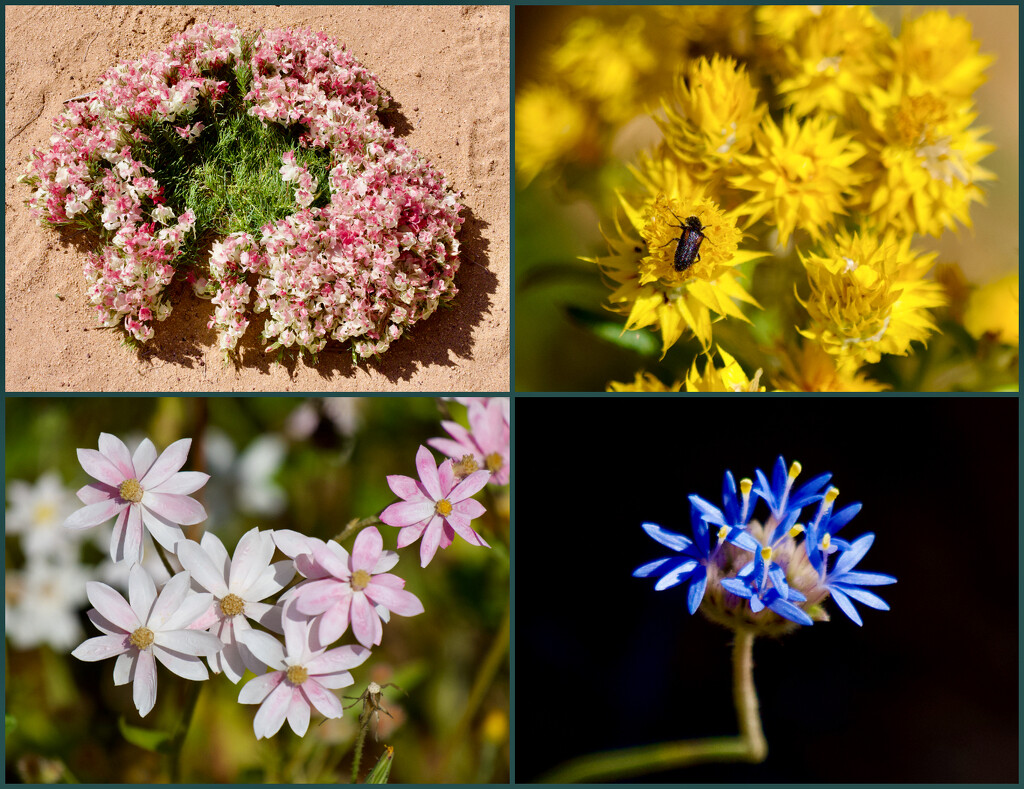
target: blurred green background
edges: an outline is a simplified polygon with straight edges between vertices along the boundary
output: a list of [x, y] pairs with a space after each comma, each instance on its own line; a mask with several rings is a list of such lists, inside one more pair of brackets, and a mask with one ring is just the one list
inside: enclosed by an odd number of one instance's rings
[[[603, 391], [610, 380], [630, 381], [640, 368], [657, 374], [665, 384], [681, 378], [700, 347], [694, 340], [678, 343], [661, 363], [656, 344], [640, 355], [599, 337], [601, 329], [617, 337], [624, 319], [603, 309], [610, 291], [602, 282], [595, 265], [578, 259], [608, 254], [598, 223], [611, 231], [616, 188], [632, 181], [625, 165], [662, 138], [657, 127], [645, 113], [623, 123], [613, 137], [608, 160], [596, 156], [590, 171], [582, 160], [556, 174], [543, 173], [525, 187], [517, 181], [515, 197], [516, 349], [516, 387], [518, 391]], [[939, 252], [938, 263], [958, 263], [971, 286], [983, 286], [1019, 269], [1019, 9], [1015, 6], [878, 6], [873, 12], [897, 31], [901, 20], [939, 7], [969, 20], [981, 52], [996, 56], [986, 73], [989, 80], [976, 91], [978, 125], [991, 130], [984, 137], [998, 148], [981, 163], [999, 178], [984, 185], [988, 205], [971, 207], [972, 229], [961, 228], [959, 233], [946, 232], [941, 239], [915, 237], [915, 249]], [[567, 27], [580, 17], [599, 16], [610, 24], [627, 25], [631, 14], [642, 16], [651, 10], [616, 6], [517, 6], [516, 17], [515, 89], [550, 80], [549, 51], [560, 41]], [[974, 345], [955, 321], [950, 321], [929, 341], [927, 351], [915, 345], [915, 350], [948, 367], [934, 383], [937, 389], [944, 380], [971, 380], [975, 373], [956, 368], [956, 364], [984, 364], [992, 360], [962, 360]], [[874, 374], [879, 380], [899, 382], [917, 374], [920, 360], [891, 357]], [[679, 51], [664, 51], [660, 64], [675, 71]], [[759, 279], [772, 277], [766, 266], [754, 270], [754, 294], [771, 288], [759, 288]], [[985, 389], [1000, 384], [983, 370], [976, 374]], [[726, 321], [715, 326], [728, 345], [730, 327]]]
[[[465, 407], [431, 398], [96, 398], [10, 398], [6, 400], [6, 475], [9, 521], [12, 479], [33, 483], [52, 469], [71, 492], [91, 481], [78, 464], [75, 449], [96, 448], [100, 431], [115, 434], [133, 450], [147, 435], [160, 451], [180, 437], [194, 439], [185, 469], [210, 472], [211, 480], [196, 495], [210, 514], [206, 523], [232, 553], [239, 537], [248, 529], [291, 529], [328, 540], [353, 519], [374, 516], [397, 499], [385, 483], [387, 474], [415, 475], [415, 450], [430, 438], [447, 436], [439, 422], [445, 413], [465, 424]], [[426, 613], [385, 623], [383, 642], [353, 674], [356, 683], [339, 694], [358, 698], [369, 682], [394, 682], [402, 689], [385, 688], [383, 703], [393, 717], [379, 716], [379, 730], [367, 736], [360, 772], [363, 777], [389, 745], [395, 748], [391, 782], [484, 782], [508, 780], [508, 676], [509, 558], [508, 487], [489, 486], [479, 495], [489, 512], [474, 524], [493, 549], [471, 547], [460, 539], [420, 569], [417, 543], [401, 551], [395, 571], [424, 605]], [[165, 757], [128, 743], [119, 729], [119, 720], [143, 729], [173, 730], [188, 682], [159, 667], [157, 707], [142, 720], [132, 704], [131, 685], [114, 688], [111, 662], [84, 663], [65, 654], [82, 640], [99, 634], [86, 618], [87, 602], [77, 611], [83, 637], [65, 651], [46, 644], [16, 649], [10, 637], [11, 606], [19, 603], [12, 579], [26, 559], [8, 524], [5, 565], [8, 632], [6, 643], [6, 781], [157, 782], [165, 775]], [[256, 742], [251, 721], [258, 707], [237, 704], [239, 688], [221, 675], [205, 682], [184, 748], [183, 782], [348, 782], [360, 708], [357, 704], [338, 721], [313, 718], [305, 738], [298, 738], [286, 724], [273, 739]], [[107, 548], [86, 541], [81, 552], [82, 567], [98, 581]], [[397, 529], [379, 525], [386, 548], [394, 551]], [[338, 644], [355, 643], [349, 631]], [[354, 533], [342, 543], [351, 551]]]

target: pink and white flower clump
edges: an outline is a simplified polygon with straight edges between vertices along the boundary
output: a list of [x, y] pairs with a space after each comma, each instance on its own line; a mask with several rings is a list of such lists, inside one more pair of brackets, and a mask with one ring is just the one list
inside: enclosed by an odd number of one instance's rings
[[89, 619], [104, 635], [86, 640], [71, 653], [82, 661], [98, 661], [115, 656], [114, 685], [133, 683], [133, 699], [141, 717], [145, 717], [155, 706], [157, 691], [156, 660], [172, 672], [187, 679], [202, 681], [210, 676], [198, 656], [211, 656], [223, 647], [216, 636], [189, 628], [209, 607], [212, 595], [191, 593], [188, 573], [180, 573], [171, 578], [159, 593], [153, 580], [141, 565], [136, 564], [129, 575], [129, 602], [114, 589], [100, 582], [86, 583], [87, 596], [95, 608], [88, 612]]
[[87, 484], [76, 493], [85, 506], [72, 514], [63, 522], [67, 529], [84, 529], [99, 525], [116, 516], [110, 551], [114, 562], [142, 563], [144, 527], [161, 546], [172, 552], [176, 543], [185, 537], [180, 526], [198, 524], [207, 518], [201, 503], [187, 496], [205, 485], [210, 476], [202, 472], [180, 471], [186, 460], [192, 439], [184, 439], [174, 442], [160, 456], [150, 439], [143, 440], [133, 455], [118, 437], [102, 432], [99, 439], [99, 450], [78, 449], [78, 458], [84, 470], [98, 482]]
[[339, 639], [351, 623], [353, 635], [367, 649], [382, 642], [382, 620], [387, 621], [391, 611], [405, 617], [424, 613], [423, 605], [417, 597], [404, 589], [405, 580], [387, 571], [394, 567], [399, 558], [396, 552], [383, 550], [383, 538], [374, 526], [358, 532], [351, 555], [335, 541], [324, 542], [313, 538], [305, 538], [304, 545], [297, 533], [278, 531], [275, 536], [279, 545], [285, 546], [285, 552], [296, 551], [295, 564], [300, 573], [308, 579], [292, 589], [282, 598], [282, 602], [316, 623], [313, 633], [320, 644], [329, 644]]
[[271, 562], [275, 549], [272, 531], [260, 531], [254, 527], [240, 539], [231, 558], [220, 539], [209, 531], [204, 534], [200, 544], [186, 539], [176, 545], [177, 558], [185, 569], [191, 573], [193, 588], [211, 593], [212, 599], [205, 613], [191, 625], [194, 629], [208, 630], [219, 638], [225, 647], [209, 658], [210, 668], [216, 673], [223, 673], [235, 684], [241, 679], [246, 669], [259, 673], [264, 666], [246, 647], [240, 636], [251, 629], [250, 619], [275, 632], [281, 632], [281, 606], [260, 602], [281, 592], [294, 577], [295, 569], [291, 561]]
[[254, 732], [257, 739], [269, 738], [278, 732], [286, 719], [296, 735], [303, 736], [309, 725], [311, 709], [315, 709], [326, 718], [341, 718], [344, 709], [337, 696], [329, 691], [352, 685], [354, 681], [349, 669], [361, 665], [370, 655], [369, 650], [361, 646], [350, 645], [328, 650], [311, 643], [312, 622], [286, 616], [283, 621], [284, 645], [271, 635], [255, 630], [247, 631], [242, 637], [245, 644], [271, 671], [247, 682], [241, 689], [238, 699], [242, 704], [261, 704], [254, 718]]
[[476, 471], [461, 479], [456, 476], [451, 459], [445, 460], [439, 468], [429, 450], [421, 445], [416, 456], [416, 465], [420, 479], [391, 474], [387, 478], [390, 489], [404, 501], [388, 506], [379, 517], [383, 523], [400, 528], [397, 543], [398, 548], [402, 548], [422, 538], [420, 550], [421, 566], [426, 567], [439, 548], [444, 549], [452, 544], [456, 533], [472, 545], [490, 547], [470, 525], [472, 520], [479, 517], [486, 511], [484, 505], [471, 498], [487, 484], [491, 472], [484, 470]]
[[70, 103], [55, 122], [49, 150], [36, 152], [24, 179], [34, 190], [27, 203], [42, 224], [70, 224], [99, 232], [104, 245], [85, 263], [90, 297], [104, 326], [119, 325], [143, 343], [154, 336], [153, 322], [165, 319], [172, 307], [162, 296], [175, 271], [191, 263], [183, 259], [185, 235], [194, 231], [195, 214], [167, 204], [167, 195], [142, 161], [142, 146], [153, 141], [141, 130], [148, 123], [163, 124], [168, 132], [192, 145], [209, 128], [194, 116], [211, 117], [230, 85], [216, 76], [226, 68], [247, 67], [252, 75], [250, 91], [241, 99], [246, 112], [265, 123], [302, 127], [300, 146], [330, 151], [329, 206], [313, 207], [320, 183], [287, 151], [279, 172], [285, 183], [295, 182], [296, 212], [250, 233], [213, 245], [208, 277], [186, 270], [199, 295], [212, 297], [217, 308], [209, 326], [218, 330], [220, 349], [232, 354], [246, 329], [252, 278], [257, 280], [255, 311], [270, 311], [262, 336], [268, 351], [291, 346], [316, 354], [331, 339], [352, 343], [353, 355], [364, 358], [385, 352], [393, 341], [457, 294], [454, 278], [459, 266], [460, 194], [451, 188], [443, 175], [376, 118], [390, 100], [375, 78], [343, 47], [320, 32], [278, 30], [261, 32], [250, 46], [243, 45], [243, 32], [232, 24], [198, 24], [175, 37], [165, 49], [107, 71], [95, 92]]

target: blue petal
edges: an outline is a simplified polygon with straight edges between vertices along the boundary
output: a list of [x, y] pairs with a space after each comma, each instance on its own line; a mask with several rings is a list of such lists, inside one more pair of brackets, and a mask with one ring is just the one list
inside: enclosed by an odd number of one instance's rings
[[739, 498], [737, 494], [737, 487], [731, 471], [726, 471], [724, 477], [722, 495], [725, 512], [730, 524], [738, 524], [740, 519], [739, 502]]
[[754, 613], [758, 613], [764, 608], [764, 604], [762, 600], [757, 596], [752, 595], [750, 598], [750, 605], [751, 609]]
[[862, 626], [862, 620], [849, 598], [840, 590], [834, 587], [829, 589], [833, 599], [844, 613], [858, 626]]
[[778, 591], [780, 596], [784, 599], [788, 599], [790, 589], [786, 581], [785, 571], [777, 564], [773, 563], [769, 569], [768, 574], [771, 579], [774, 586]]
[[734, 578], [729, 579], [724, 579], [720, 582], [722, 587], [732, 594], [742, 598], [751, 598], [752, 592], [746, 584]]
[[862, 503], [855, 503], [844, 508], [831, 516], [828, 527], [831, 534], [835, 534], [855, 516], [858, 514], [862, 507]]
[[866, 590], [844, 584], [837, 584], [838, 588], [844, 593], [856, 601], [878, 610], [890, 610], [890, 606], [881, 598], [877, 595]]
[[759, 551], [761, 546], [748, 532], [737, 529], [732, 529], [727, 537], [727, 541], [736, 545], [741, 548], [750, 552], [755, 553]]
[[756, 474], [758, 481], [754, 486], [753, 490], [768, 504], [770, 509], [774, 512], [776, 505], [776, 498], [772, 489], [764, 473], [760, 469], [756, 469]]
[[663, 558], [646, 564], [639, 567], [632, 573], [633, 577], [648, 577], [654, 574], [657, 569], [662, 567], [665, 563], [676, 560], [672, 558]]
[[777, 614], [785, 618], [802, 625], [813, 625], [813, 621], [803, 610], [784, 599], [778, 598], [769, 605], [769, 608]]
[[777, 496], [781, 498], [782, 493], [785, 489], [788, 479], [788, 470], [784, 458], [780, 455], [777, 459], [773, 469], [772, 488], [772, 492]]
[[676, 567], [660, 579], [655, 586], [655, 591], [661, 591], [676, 585], [687, 579], [691, 575], [698, 565], [697, 561], [691, 560], [687, 560]]
[[692, 506], [701, 512], [704, 519], [708, 522], [720, 526], [727, 525], [724, 514], [719, 509], [696, 494], [689, 495], [689, 500]]
[[870, 585], [884, 585], [896, 583], [897, 579], [891, 575], [879, 573], [857, 572], [847, 572], [838, 577], [833, 577], [833, 582], [837, 582], [859, 586]]
[[824, 473], [814, 478], [809, 482], [801, 486], [798, 490], [791, 494], [788, 506], [793, 507], [800, 508], [823, 497], [820, 490], [831, 478], [831, 473]]
[[710, 553], [710, 544], [707, 524], [698, 509], [691, 505], [691, 524], [695, 540], [694, 548], [690, 551], [691, 555], [695, 551], [702, 557], [707, 558]]
[[688, 608], [690, 615], [694, 614], [701, 602], [704, 595], [707, 583], [707, 575], [705, 566], [701, 566], [699, 571], [695, 572], [688, 591]]
[[683, 551], [692, 544], [691, 540], [683, 535], [677, 534], [667, 530], [654, 523], [643, 523], [642, 527], [648, 535], [660, 543], [679, 552]]
[[850, 570], [864, 557], [874, 540], [874, 533], [869, 533], [862, 536], [853, 542], [848, 549], [844, 551], [835, 565], [833, 571], [832, 576], [841, 574]]

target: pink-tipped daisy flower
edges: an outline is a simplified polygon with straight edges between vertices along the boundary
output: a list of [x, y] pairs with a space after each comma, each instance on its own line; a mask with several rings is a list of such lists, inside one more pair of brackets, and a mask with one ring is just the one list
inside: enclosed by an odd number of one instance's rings
[[254, 672], [262, 671], [263, 665], [238, 638], [239, 633], [251, 629], [249, 618], [276, 632], [281, 632], [281, 608], [261, 601], [281, 591], [294, 578], [295, 570], [292, 561], [271, 562], [275, 549], [272, 532], [253, 528], [239, 539], [232, 560], [219, 538], [209, 532], [204, 533], [201, 543], [188, 540], [178, 541], [176, 554], [183, 567], [191, 573], [193, 587], [212, 593], [214, 599], [205, 613], [193, 626], [197, 629], [208, 629], [224, 643], [224, 649], [209, 658], [210, 668], [216, 673], [224, 673], [234, 684], [239, 681], [247, 668]]
[[308, 727], [312, 707], [327, 718], [341, 718], [343, 711], [341, 701], [330, 691], [351, 685], [355, 681], [348, 670], [362, 664], [371, 652], [362, 646], [349, 645], [329, 650], [319, 649], [310, 643], [312, 623], [308, 620], [299, 619], [293, 608], [288, 607], [283, 618], [284, 645], [268, 633], [251, 629], [238, 636], [271, 671], [256, 677], [242, 686], [238, 699], [241, 704], [261, 704], [254, 718], [254, 732], [257, 739], [269, 738], [278, 732], [286, 719], [295, 733], [303, 737]]
[[322, 645], [329, 645], [341, 637], [351, 622], [353, 634], [362, 645], [369, 648], [382, 642], [381, 608], [386, 618], [390, 611], [405, 617], [424, 613], [423, 605], [417, 597], [404, 589], [405, 580], [388, 572], [398, 561], [398, 553], [383, 550], [383, 540], [376, 526], [362, 529], [356, 538], [351, 556], [340, 544], [333, 541], [314, 545], [307, 561], [311, 561], [309, 579], [293, 588], [286, 596], [288, 605], [293, 604], [300, 614], [310, 617], [320, 616], [315, 638]]
[[490, 476], [490, 472], [483, 470], [477, 471], [460, 480], [455, 476], [452, 459], [444, 461], [439, 468], [429, 450], [421, 445], [415, 458], [420, 480], [400, 475], [388, 475], [387, 480], [392, 491], [403, 500], [388, 507], [380, 514], [382, 523], [401, 528], [397, 540], [397, 548], [406, 547], [422, 537], [420, 550], [421, 566], [427, 566], [439, 547], [443, 549], [452, 544], [456, 532], [472, 545], [489, 547], [480, 535], [470, 527], [470, 522], [485, 512], [484, 505], [470, 497], [483, 488]]
[[208, 517], [201, 504], [187, 495], [201, 488], [210, 477], [205, 473], [179, 471], [186, 461], [192, 439], [184, 439], [174, 442], [158, 457], [155, 445], [145, 438], [132, 456], [123, 441], [112, 435], [100, 433], [99, 450], [77, 449], [78, 457], [84, 470], [99, 482], [88, 484], [76, 493], [85, 505], [67, 518], [63, 526], [73, 529], [84, 529], [98, 525], [116, 516], [111, 545], [111, 557], [116, 562], [141, 563], [143, 556], [143, 525], [161, 546], [172, 552], [176, 542], [184, 538], [180, 526], [200, 523]]
[[114, 589], [100, 582], [86, 583], [87, 596], [95, 608], [88, 612], [89, 619], [104, 635], [86, 640], [71, 653], [82, 661], [97, 661], [116, 656], [113, 684], [120, 686], [133, 681], [133, 698], [140, 715], [145, 717], [155, 705], [157, 689], [156, 660], [174, 673], [190, 680], [204, 681], [210, 676], [198, 656], [210, 656], [223, 648], [220, 640], [211, 634], [189, 628], [206, 611], [212, 600], [212, 595], [191, 592], [189, 574], [183, 571], [171, 578], [159, 593], [151, 576], [141, 565], [135, 564], [129, 574], [129, 602]]
[[452, 438], [429, 439], [428, 444], [458, 462], [464, 462], [467, 456], [471, 457], [476, 467], [490, 471], [492, 475], [488, 481], [496, 486], [509, 484], [510, 471], [509, 452], [510, 430], [508, 415], [508, 398], [465, 398], [470, 430], [455, 421], [443, 421], [442, 425]]

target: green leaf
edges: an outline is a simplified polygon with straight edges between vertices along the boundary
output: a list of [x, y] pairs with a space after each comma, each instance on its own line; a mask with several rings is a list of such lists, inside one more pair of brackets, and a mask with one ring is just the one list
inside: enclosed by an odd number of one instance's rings
[[5, 737], [9, 735], [17, 726], [17, 722], [14, 716], [9, 715], [5, 715]]
[[622, 323], [608, 319], [605, 314], [570, 306], [567, 311], [571, 319], [578, 325], [605, 341], [624, 349], [633, 351], [643, 356], [651, 357], [660, 356], [660, 342], [655, 334], [645, 329], [624, 331]]
[[127, 723], [123, 716], [119, 716], [118, 723], [119, 729], [126, 740], [132, 744], [149, 751], [162, 754], [168, 752], [172, 737], [170, 733], [158, 730], [140, 728]]
[[393, 760], [394, 748], [386, 745], [386, 749], [374, 767], [366, 777], [364, 784], [383, 784], [388, 782], [391, 766]]

